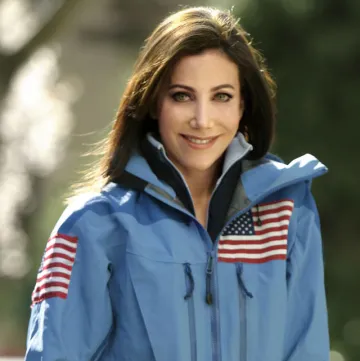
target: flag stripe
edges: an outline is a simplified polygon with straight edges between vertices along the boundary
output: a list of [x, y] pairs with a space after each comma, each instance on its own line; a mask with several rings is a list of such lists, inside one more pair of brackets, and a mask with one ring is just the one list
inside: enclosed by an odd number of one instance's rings
[[254, 222], [256, 222], [258, 220], [258, 216], [260, 216], [261, 221], [264, 221], [270, 219], [278, 219], [278, 218], [283, 216], [288, 217], [289, 220], [290, 218], [292, 213], [291, 210], [285, 209], [287, 210], [281, 210], [277, 213], [274, 213], [271, 211], [265, 213], [261, 212], [257, 212], [256, 209], [252, 211], [252, 213], [254, 218]]
[[59, 259], [62, 259], [70, 262], [70, 264], [74, 264], [73, 263], [75, 259], [73, 256], [75, 256], [75, 254], [72, 256], [68, 256], [70, 255], [59, 252], [53, 252], [55, 253], [48, 254], [44, 259], [44, 261]]
[[46, 279], [54, 277], [60, 277], [67, 280], [70, 280], [70, 275], [63, 272], [52, 272], [50, 269], [48, 272], [40, 274], [40, 272], [37, 278], [37, 283], [38, 283]]
[[[45, 269], [48, 265], [50, 265], [56, 263], [62, 266], [66, 266], [72, 268], [73, 262], [73, 261], [65, 259], [64, 257], [53, 257], [46, 260], [44, 260], [43, 265]], [[68, 267], [67, 269], [69, 269]]]
[[287, 243], [286, 240], [282, 240], [278, 241], [274, 241], [265, 243], [255, 244], [250, 243], [244, 244], [232, 244], [234, 243], [226, 244], [219, 244], [219, 250], [234, 250], [245, 249], [243, 250], [250, 249], [262, 249], [274, 246], [279, 246], [281, 245], [286, 247]]
[[[233, 236], [232, 239], [228, 240], [220, 240], [219, 245], [219, 246], [226, 245], [261, 245], [266, 243], [262, 240], [249, 240], [248, 237], [244, 240], [239, 239], [239, 238], [244, 236]], [[273, 237], [270, 237], [266, 239], [267, 242], [278, 241], [286, 241], [287, 244], [287, 242], [284, 236], [277, 236]]]
[[288, 225], [284, 225], [286, 226], [280, 226], [274, 227], [267, 229], [256, 230], [256, 227], [255, 229], [256, 235], [261, 236], [268, 235], [274, 233], [279, 233], [283, 235], [287, 236], [288, 232]]
[[77, 244], [78, 238], [76, 237], [63, 234], [58, 233], [51, 237], [50, 237], [49, 241], [54, 240], [52, 239], [66, 240], [74, 244]]
[[44, 289], [43, 289], [39, 292], [34, 291], [34, 296], [37, 297], [41, 296], [41, 295], [46, 293], [49, 292], [61, 292], [65, 294], [67, 294], [67, 287], [57, 286], [51, 286], [53, 287], [48, 287]]
[[238, 249], [240, 248], [232, 249], [222, 249], [221, 254], [223, 256], [230, 254], [237, 254], [241, 253], [245, 255], [250, 255], [254, 254], [258, 255], [263, 256], [269, 253], [269, 252], [278, 251], [283, 251], [286, 253], [287, 246], [285, 245], [273, 245], [275, 246], [271, 246], [264, 248], [254, 249], [250, 248], [244, 249], [245, 248]]
[[42, 285], [38, 285], [35, 290], [35, 293], [41, 292], [43, 290], [47, 290], [53, 287], [60, 287], [64, 289], [66, 291], [69, 285], [69, 281], [66, 283], [59, 281], [55, 281], [45, 280]]
[[45, 253], [55, 248], [56, 246], [56, 249], [62, 249], [71, 253], [76, 253], [76, 247], [72, 246], [72, 245], [70, 246], [66, 244], [57, 243], [53, 243], [53, 244], [47, 246]]
[[286, 255], [272, 255], [274, 256], [265, 257], [257, 259], [252, 259], [240, 257], [236, 258], [228, 258], [220, 257], [219, 255], [218, 261], [231, 263], [238, 262], [250, 263], [255, 264], [259, 264], [268, 262], [274, 260], [286, 260]]
[[[266, 203], [262, 203], [258, 205], [259, 209], [262, 210], [271, 210], [269, 209], [275, 210], [282, 207], [289, 207], [293, 208], [293, 201], [291, 200], [281, 200], [283, 201], [278, 201]], [[253, 209], [256, 209], [258, 207], [253, 207]]]
[[54, 267], [48, 267], [47, 269], [43, 269], [42, 271], [38, 273], [38, 278], [42, 278], [42, 277], [51, 275], [52, 274], [60, 273], [65, 274], [70, 278], [71, 273], [71, 269], [70, 271], [61, 267], [56, 267], [56, 266]]
[[77, 248], [77, 244], [78, 238], [62, 234], [56, 234], [48, 240], [43, 257], [41, 266], [39, 270], [35, 287], [32, 296], [32, 304], [35, 304], [45, 299], [53, 297], [67, 298], [68, 290], [72, 271], [75, 260]]
[[278, 249], [267, 252], [255, 253], [237, 252], [231, 253], [221, 252], [221, 257], [233, 259], [234, 258], [241, 257], [247, 259], [247, 258], [252, 259], [262, 258], [281, 254], [286, 255], [286, 249]]
[[46, 270], [54, 268], [52, 267], [62, 268], [71, 272], [69, 273], [71, 274], [72, 268], [73, 267], [60, 262], [48, 262], [48, 264], [41, 269]]
[[45, 284], [47, 284], [55, 282], [59, 282], [63, 284], [64, 285], [69, 285], [70, 279], [65, 277], [52, 275], [51, 277], [42, 279], [43, 280], [38, 280], [37, 285], [37, 287], [41, 287]]
[[290, 216], [284, 216], [276, 218], [271, 218], [265, 219], [261, 217], [260, 219], [261, 223], [261, 227], [257, 225], [259, 218], [255, 216], [253, 216], [253, 218], [255, 229], [259, 229], [263, 228], [263, 229], [271, 227], [271, 225], [276, 226], [280, 224], [288, 225], [290, 222]]
[[290, 206], [283, 206], [276, 209], [261, 209], [263, 208], [259, 207], [259, 212], [256, 208], [254, 209], [253, 207], [253, 213], [258, 214], [261, 216], [273, 215], [280, 214], [288, 214], [292, 212], [292, 207]]
[[33, 305], [37, 303], [41, 302], [49, 298], [57, 297], [61, 298], [66, 299], [67, 295], [67, 293], [61, 292], [47, 292], [41, 295], [42, 296], [37, 296], [33, 298]]
[[64, 240], [60, 238], [54, 238], [48, 242], [46, 247], [46, 251], [47, 250], [55, 246], [55, 245], [61, 247], [61, 246], [68, 247], [69, 249], [69, 251], [76, 251], [77, 245], [67, 240]]

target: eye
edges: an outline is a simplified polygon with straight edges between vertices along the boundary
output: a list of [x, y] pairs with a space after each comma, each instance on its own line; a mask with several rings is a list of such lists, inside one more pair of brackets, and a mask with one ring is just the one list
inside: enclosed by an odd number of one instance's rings
[[220, 101], [223, 102], [227, 102], [233, 98], [233, 96], [227, 93], [218, 93], [215, 95], [215, 99]]
[[186, 101], [190, 99], [190, 96], [187, 94], [183, 92], [177, 92], [171, 95], [171, 96], [174, 100], [178, 102], [182, 102]]

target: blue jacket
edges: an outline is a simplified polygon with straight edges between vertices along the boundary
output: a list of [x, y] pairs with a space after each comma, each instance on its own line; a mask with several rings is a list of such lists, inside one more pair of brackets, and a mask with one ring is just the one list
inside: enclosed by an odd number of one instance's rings
[[[101, 193], [81, 197], [67, 208], [56, 225], [46, 246], [32, 298], [31, 316], [28, 331], [26, 361], [210, 361], [329, 361], [329, 344], [323, 268], [322, 247], [318, 214], [310, 189], [312, 179], [326, 172], [326, 167], [311, 155], [305, 155], [286, 165], [269, 156], [259, 162], [246, 161], [246, 154], [251, 148], [240, 135], [228, 149], [218, 187], [235, 162], [241, 162], [242, 166], [221, 231], [212, 239], [204, 228], [178, 198], [173, 188], [158, 178], [143, 156], [134, 153], [127, 166], [127, 183], [109, 183]], [[164, 162], [169, 162], [161, 144], [149, 135], [149, 140]]]

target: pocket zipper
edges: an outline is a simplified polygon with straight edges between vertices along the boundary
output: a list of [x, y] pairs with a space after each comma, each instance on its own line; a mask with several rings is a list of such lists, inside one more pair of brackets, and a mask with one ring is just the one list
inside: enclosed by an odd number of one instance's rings
[[190, 333], [189, 337], [190, 339], [191, 357], [191, 361], [197, 361], [197, 349], [196, 338], [195, 317], [195, 313], [193, 293], [195, 285], [194, 279], [192, 273], [191, 268], [189, 263], [185, 263], [184, 266], [185, 275], [186, 291], [184, 298], [188, 305], [188, 309], [189, 329]]
[[237, 262], [236, 267], [237, 276], [240, 289], [239, 295], [240, 329], [240, 361], [247, 361], [247, 319], [246, 314], [247, 302], [247, 298], [253, 298], [253, 294], [249, 292], [244, 283], [242, 276], [243, 264]]

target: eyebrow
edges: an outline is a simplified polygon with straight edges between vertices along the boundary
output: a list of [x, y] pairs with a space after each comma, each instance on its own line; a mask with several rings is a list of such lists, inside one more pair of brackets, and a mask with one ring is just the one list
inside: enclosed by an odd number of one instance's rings
[[[195, 92], [195, 89], [189, 86], [180, 84], [173, 84], [169, 86], [169, 90], [170, 90], [174, 88], [183, 88], [193, 92]], [[229, 84], [223, 84], [216, 86], [212, 88], [211, 87], [211, 91], [214, 91], [225, 88], [230, 88], [235, 90], [235, 88], [233, 85]]]

